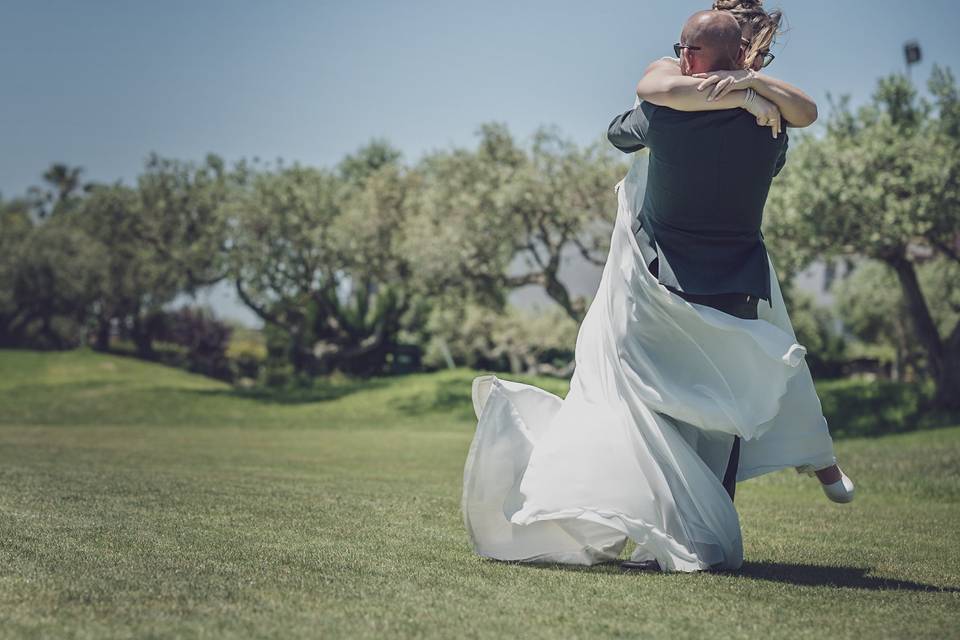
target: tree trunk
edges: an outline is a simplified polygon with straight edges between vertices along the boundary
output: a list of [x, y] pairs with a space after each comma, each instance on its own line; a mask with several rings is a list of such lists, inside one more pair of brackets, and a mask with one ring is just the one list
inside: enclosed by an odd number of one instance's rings
[[49, 314], [43, 314], [41, 329], [40, 333], [48, 342], [47, 348], [60, 348], [58, 337], [52, 326], [52, 316]]
[[522, 362], [518, 355], [511, 349], [507, 354], [509, 361], [511, 374], [517, 375], [522, 373]]
[[298, 376], [305, 376], [312, 377], [314, 373], [314, 365], [315, 361], [312, 353], [306, 346], [301, 332], [292, 330], [289, 334], [289, 360], [295, 372]]
[[949, 353], [945, 362], [945, 366], [940, 378], [937, 383], [937, 388], [934, 403], [936, 407], [944, 409], [955, 410], [960, 410], [960, 353]]
[[575, 358], [562, 367], [557, 367], [548, 363], [541, 363], [537, 365], [537, 369], [535, 373], [539, 375], [545, 375], [564, 379], [568, 379], [571, 377], [576, 365], [576, 361]]
[[152, 343], [152, 338], [147, 327], [146, 328], [142, 319], [137, 314], [134, 318], [132, 333], [131, 337], [135, 345], [137, 356], [142, 359], [151, 360], [156, 360], [156, 355]]
[[111, 324], [109, 318], [99, 318], [98, 321], [94, 345], [93, 346], [94, 350], [102, 352], [109, 351], [110, 341]]
[[895, 339], [895, 358], [894, 362], [895, 374], [891, 376], [892, 381], [903, 382], [909, 378], [909, 373], [907, 370], [907, 366], [910, 359], [910, 326], [908, 326], [908, 320], [905, 316], [907, 309], [903, 309], [904, 313], [899, 315], [894, 319]]
[[887, 260], [897, 274], [916, 335], [926, 354], [929, 368], [936, 385], [936, 392], [933, 405], [940, 409], [960, 409], [960, 363], [956, 363], [957, 357], [950, 358], [945, 345], [934, 322], [920, 286], [913, 263], [901, 255]]
[[901, 370], [902, 372], [903, 353], [902, 349], [899, 342], [895, 346], [894, 360], [892, 364], [890, 375], [890, 379], [895, 382], [900, 382], [902, 377]]
[[585, 316], [585, 310], [581, 301], [572, 299], [565, 285], [560, 282], [556, 271], [545, 270], [544, 275], [544, 288], [548, 296], [552, 299], [563, 309], [565, 313], [579, 325], [583, 320]]

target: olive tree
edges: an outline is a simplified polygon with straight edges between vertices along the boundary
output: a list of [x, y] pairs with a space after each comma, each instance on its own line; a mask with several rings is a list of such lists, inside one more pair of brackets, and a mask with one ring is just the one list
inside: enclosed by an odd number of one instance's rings
[[891, 76], [881, 80], [870, 104], [854, 112], [843, 100], [832, 114], [822, 135], [806, 135], [793, 146], [785, 170], [771, 192], [766, 223], [767, 238], [787, 264], [804, 265], [821, 258], [828, 260], [852, 256], [870, 258], [886, 264], [896, 276], [912, 329], [924, 352], [930, 374], [937, 384], [936, 404], [941, 407], [960, 407], [960, 322], [938, 327], [931, 309], [931, 301], [918, 279], [917, 266], [922, 261], [937, 258], [960, 264], [960, 104], [956, 83], [948, 70], [935, 68], [928, 85], [934, 102], [921, 99], [904, 76]]
[[383, 144], [374, 143], [347, 159], [337, 172], [296, 165], [252, 172], [247, 184], [227, 207], [231, 277], [242, 301], [274, 329], [287, 336], [287, 358], [297, 373], [314, 374], [338, 369], [361, 375], [380, 371], [405, 325], [415, 325], [419, 307], [410, 264], [414, 257], [403, 251], [407, 199], [412, 178]]
[[421, 248], [422, 267], [437, 291], [453, 287], [495, 306], [502, 306], [509, 290], [530, 285], [539, 286], [573, 320], [579, 324], [586, 310], [586, 300], [574, 297], [560, 276], [565, 260], [574, 253], [594, 265], [603, 265], [617, 204], [613, 186], [625, 174], [625, 167], [607, 145], [599, 143], [582, 148], [562, 138], [555, 130], [543, 128], [534, 133], [529, 150], [518, 145], [505, 127], [498, 124], [482, 125], [477, 149], [456, 149], [431, 153], [416, 167], [422, 180], [414, 218], [411, 222], [412, 236]]

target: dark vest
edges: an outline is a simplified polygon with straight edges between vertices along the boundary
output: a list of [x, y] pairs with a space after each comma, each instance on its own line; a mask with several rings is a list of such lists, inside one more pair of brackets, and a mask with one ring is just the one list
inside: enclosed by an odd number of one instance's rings
[[783, 165], [788, 139], [784, 131], [774, 140], [768, 127], [757, 126], [754, 116], [741, 109], [700, 112], [683, 112], [643, 102], [642, 107], [649, 123], [645, 143], [650, 151], [645, 197], [636, 225], [638, 243], [648, 265], [659, 257], [659, 281], [669, 288], [693, 294], [746, 293], [769, 301], [771, 289], [767, 254], [760, 229], [764, 206], [772, 179]]

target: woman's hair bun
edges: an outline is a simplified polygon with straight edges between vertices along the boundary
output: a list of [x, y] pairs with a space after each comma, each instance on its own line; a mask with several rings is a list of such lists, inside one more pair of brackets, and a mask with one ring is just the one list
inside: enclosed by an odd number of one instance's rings
[[763, 0], [716, 0], [713, 4], [713, 9], [718, 10], [752, 9], [758, 9], [762, 8]]

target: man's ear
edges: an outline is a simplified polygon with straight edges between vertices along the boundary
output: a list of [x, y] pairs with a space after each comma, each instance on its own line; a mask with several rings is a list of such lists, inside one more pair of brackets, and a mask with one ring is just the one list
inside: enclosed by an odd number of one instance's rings
[[735, 63], [735, 69], [744, 69], [746, 62], [747, 46], [741, 46]]

